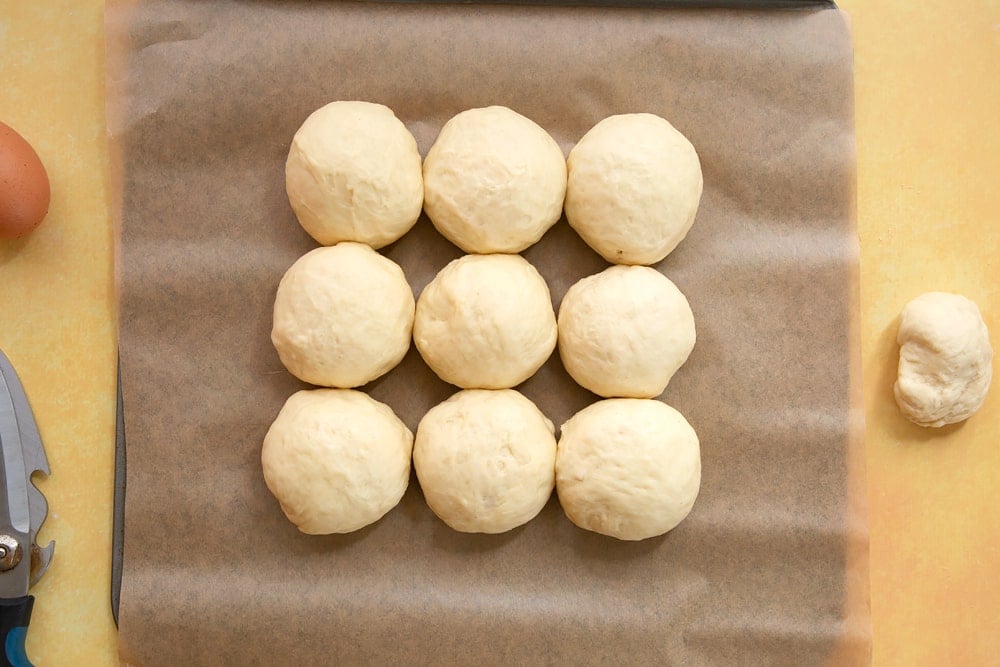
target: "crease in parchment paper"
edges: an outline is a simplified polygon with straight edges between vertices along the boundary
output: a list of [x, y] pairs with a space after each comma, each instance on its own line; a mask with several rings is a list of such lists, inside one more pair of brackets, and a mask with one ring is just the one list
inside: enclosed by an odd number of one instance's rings
[[[121, 659], [134, 665], [517, 664], [867, 664], [870, 653], [857, 327], [852, 54], [845, 19], [836, 9], [791, 12], [345, 3], [132, 0], [108, 3], [108, 115], [120, 232], [118, 251], [122, 376], [128, 455], [120, 625]], [[662, 398], [685, 414], [700, 436], [703, 462], [702, 490], [689, 518], [668, 535], [636, 543], [620, 542], [575, 528], [553, 498], [535, 521], [501, 536], [452, 532], [428, 510], [415, 479], [398, 507], [374, 525], [349, 535], [306, 537], [287, 522], [263, 483], [259, 459], [262, 437], [285, 399], [303, 385], [284, 370], [268, 339], [274, 293], [283, 271], [315, 244], [296, 223], [284, 192], [284, 162], [292, 135], [309, 113], [335, 98], [386, 103], [408, 125], [424, 155], [444, 122], [462, 109], [493, 104], [507, 105], [547, 128], [566, 153], [594, 123], [613, 113], [648, 111], [666, 117], [694, 143], [703, 164], [706, 190], [689, 237], [658, 267], [687, 295], [697, 321], [698, 343]], [[426, 410], [456, 390], [437, 379], [412, 348], [399, 367], [365, 388], [414, 428]], [[572, 282], [607, 266], [562, 220], [524, 254], [548, 280], [555, 306]], [[412, 232], [382, 251], [402, 266], [416, 294], [458, 251], [422, 217]], [[572, 383], [555, 356], [521, 388], [557, 425], [596, 398]]]

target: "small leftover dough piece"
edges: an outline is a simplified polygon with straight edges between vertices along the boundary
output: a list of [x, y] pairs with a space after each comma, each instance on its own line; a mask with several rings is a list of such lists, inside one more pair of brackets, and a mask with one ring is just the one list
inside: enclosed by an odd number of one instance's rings
[[571, 521], [581, 528], [624, 540], [640, 540], [663, 534], [677, 526], [691, 511], [700, 487], [701, 467], [699, 442], [695, 431], [678, 411], [657, 400], [647, 399], [606, 399], [581, 410], [563, 425], [557, 451], [556, 468], [557, 493], [562, 507]]
[[505, 107], [492, 106], [461, 112], [446, 123], [424, 161], [424, 209], [439, 232], [464, 251], [470, 253], [517, 253], [537, 242], [560, 217], [566, 190], [567, 171], [565, 158], [559, 146], [545, 130], [529, 119]]
[[408, 486], [413, 436], [388, 406], [359, 391], [340, 389], [300, 390], [287, 400], [264, 438], [261, 459], [266, 485], [279, 502], [284, 513], [304, 534], [347, 533], [374, 523], [398, 504]]
[[342, 241], [357, 241], [379, 248], [395, 241], [413, 227], [421, 212], [423, 197], [422, 164], [416, 141], [403, 123], [386, 106], [362, 101], [336, 101], [322, 107], [311, 114], [294, 135], [286, 162], [286, 189], [289, 201], [302, 227], [320, 244], [332, 245]]
[[939, 427], [967, 419], [979, 409], [985, 400], [992, 378], [992, 351], [987, 328], [975, 303], [961, 295], [930, 291], [914, 299], [903, 308], [897, 336], [900, 352], [897, 380], [894, 387], [895, 398], [900, 410], [911, 421], [924, 427]]
[[617, 264], [653, 264], [663, 259], [682, 241], [693, 224], [702, 193], [703, 179], [698, 155], [690, 141], [663, 118], [647, 113], [613, 115], [596, 124], [570, 152], [568, 160], [568, 181], [565, 209], [567, 220], [588, 245], [608, 261]]
[[428, 505], [439, 518], [456, 531], [474, 533], [501, 533], [526, 523], [539, 513], [550, 497], [554, 487], [556, 447], [552, 424], [531, 401], [515, 390], [463, 390], [430, 410], [419, 423], [413, 453], [414, 467]]
[[567, 371], [582, 386], [603, 397], [651, 398], [661, 394], [674, 374], [687, 359], [694, 346], [696, 337], [694, 317], [686, 298], [672, 282], [657, 270], [648, 267], [619, 265], [580, 280], [568, 290], [560, 306], [558, 316], [558, 344], [560, 356]]
[[499, 389], [514, 387], [532, 376], [546, 361], [556, 347], [557, 327], [549, 290], [543, 278], [531, 264], [518, 255], [467, 255], [453, 261], [443, 268], [421, 294], [417, 302], [413, 333], [416, 346], [425, 361], [442, 380], [463, 388]]
[[290, 372], [303, 381], [318, 385], [347, 388], [360, 386], [386, 373], [400, 362], [409, 348], [415, 307], [414, 297], [401, 268], [369, 247], [360, 243], [344, 242], [331, 247], [317, 248], [297, 260], [281, 279], [275, 298], [271, 338], [282, 362]]

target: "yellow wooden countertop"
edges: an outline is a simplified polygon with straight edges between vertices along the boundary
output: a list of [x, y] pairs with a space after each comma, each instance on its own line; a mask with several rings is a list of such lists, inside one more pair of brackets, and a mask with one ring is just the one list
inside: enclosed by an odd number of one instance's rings
[[[1000, 359], [1000, 198], [996, 181], [1000, 172], [1000, 3], [996, 0], [840, 1], [851, 15], [856, 49], [859, 232], [861, 240], [862, 324], [871, 551], [871, 602], [876, 666], [996, 665], [1000, 639], [1000, 502], [1000, 387], [994, 386], [981, 412], [963, 425], [932, 432], [911, 425], [899, 416], [893, 401], [896, 318], [907, 300], [927, 290], [962, 292], [980, 305]], [[116, 336], [104, 113], [103, 0], [0, 0], [0, 118], [32, 142], [49, 171], [53, 201], [46, 221], [34, 234], [18, 242], [0, 241], [0, 346], [15, 363], [29, 394], [51, 462], [52, 478], [40, 484], [52, 507], [42, 537], [58, 541], [51, 569], [33, 591], [37, 601], [27, 644], [28, 654], [38, 665], [115, 665], [116, 636], [109, 605], [112, 518]]]

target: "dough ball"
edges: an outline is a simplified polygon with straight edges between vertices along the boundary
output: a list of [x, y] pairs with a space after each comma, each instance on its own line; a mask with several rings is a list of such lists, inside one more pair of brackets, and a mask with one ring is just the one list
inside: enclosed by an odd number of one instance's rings
[[961, 295], [932, 292], [914, 298], [903, 310], [897, 336], [900, 352], [898, 375], [894, 390], [898, 407], [908, 419], [921, 426], [937, 427], [966, 420], [979, 409], [985, 400], [992, 378], [992, 352], [987, 328], [975, 303]]
[[389, 108], [379, 104], [357, 101], [338, 101], [326, 105], [311, 114], [295, 134], [286, 162], [286, 190], [291, 205], [302, 227], [318, 242], [324, 245], [332, 245], [342, 241], [357, 241], [379, 248], [397, 240], [414, 225], [422, 209], [423, 189], [421, 160], [415, 139]]
[[471, 253], [516, 253], [535, 243], [560, 218], [566, 190], [566, 162], [560, 147], [546, 131], [529, 119], [505, 107], [493, 106], [461, 112], [445, 124], [424, 162], [424, 209], [439, 232], [464, 251]]
[[331, 247], [315, 249], [297, 260], [288, 270], [280, 282], [275, 300], [271, 338], [282, 362], [290, 372], [303, 381], [319, 385], [348, 388], [362, 385], [386, 373], [400, 362], [409, 348], [415, 306], [412, 292], [400, 267], [364, 244], [344, 242]]
[[540, 512], [550, 497], [554, 486], [556, 446], [552, 425], [531, 401], [515, 390], [463, 390], [431, 409], [419, 423], [413, 454], [416, 473], [427, 502], [434, 513], [455, 531], [476, 533], [498, 533], [507, 531], [528, 522]]
[[306, 534], [346, 533], [357, 530], [378, 520], [399, 503], [408, 485], [413, 436], [389, 407], [358, 391], [341, 389], [316, 389], [297, 392], [288, 399], [265, 436], [261, 457], [265, 482], [289, 520]]
[[424, 360], [442, 380], [464, 388], [502, 389], [516, 386], [533, 375], [551, 355], [557, 340], [556, 320], [547, 284], [535, 268], [519, 255], [497, 255], [467, 255], [453, 261], [443, 268], [421, 294], [417, 302], [414, 326], [414, 341]]
[[683, 240], [693, 223], [702, 192], [703, 182], [699, 158], [692, 144], [666, 120], [652, 114], [641, 113], [611, 116], [596, 124], [570, 152], [568, 160], [568, 183], [565, 207], [567, 220], [589, 246], [612, 264], [653, 264], [663, 259]]
[[641, 540], [665, 533], [679, 524], [690, 512], [698, 494], [701, 475], [700, 447], [696, 433], [679, 412], [659, 401], [647, 399], [606, 399], [583, 409], [563, 425], [556, 460], [556, 478], [558, 497], [567, 516], [579, 527], [623, 540]]
[[661, 394], [674, 374], [687, 359], [694, 346], [696, 337], [694, 318], [686, 298], [672, 282], [656, 270], [645, 266], [623, 266], [619, 265], [580, 280], [568, 290], [560, 306], [558, 318], [559, 353], [566, 370], [580, 385], [601, 396], [614, 397], [652, 398]]

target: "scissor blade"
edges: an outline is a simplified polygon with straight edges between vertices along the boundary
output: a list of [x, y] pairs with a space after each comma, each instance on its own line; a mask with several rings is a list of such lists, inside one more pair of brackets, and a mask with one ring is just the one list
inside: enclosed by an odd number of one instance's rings
[[[30, 527], [30, 584], [33, 585], [47, 570], [54, 548], [53, 541], [43, 547], [37, 547], [37, 534], [47, 516], [48, 506], [45, 498], [33, 483], [32, 476], [35, 472], [49, 473], [49, 465], [33, 413], [17, 374], [8, 358], [0, 351], [0, 380], [4, 380], [16, 418], [16, 427], [20, 440], [25, 482], [27, 489], [27, 499]], [[4, 492], [0, 497], [0, 507], [8, 502]]]
[[0, 349], [0, 372], [7, 380], [8, 388], [14, 407], [27, 476], [30, 477], [33, 472], [39, 471], [49, 475], [49, 465], [33, 413], [17, 374], [11, 363]]
[[3, 468], [0, 477], [0, 495], [5, 515], [0, 517], [0, 522], [5, 518], [9, 520], [9, 525], [17, 532], [28, 534], [31, 527], [26, 473], [19, 429], [13, 401], [6, 378], [6, 373], [0, 372], [0, 453], [0, 464]]

